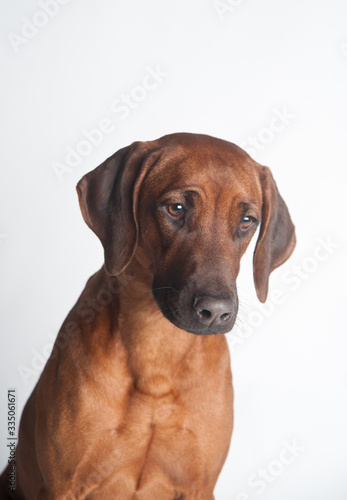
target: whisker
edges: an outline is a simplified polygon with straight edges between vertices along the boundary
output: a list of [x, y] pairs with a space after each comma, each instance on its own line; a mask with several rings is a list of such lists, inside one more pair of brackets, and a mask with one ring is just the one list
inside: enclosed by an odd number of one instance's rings
[[170, 291], [178, 293], [181, 292], [173, 287], [167, 286], [163, 286], [165, 287], [155, 287], [157, 288], [147, 290], [140, 295], [145, 295], [149, 293], [151, 293], [162, 290], [166, 289], [168, 290], [172, 290]]

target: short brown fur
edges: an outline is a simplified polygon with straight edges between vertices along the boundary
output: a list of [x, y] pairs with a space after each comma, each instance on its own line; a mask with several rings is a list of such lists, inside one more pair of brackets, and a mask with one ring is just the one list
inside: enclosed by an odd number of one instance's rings
[[[233, 395], [228, 346], [224, 333], [232, 328], [237, 314], [236, 280], [241, 258], [259, 222], [261, 226], [254, 258], [254, 278], [259, 299], [265, 302], [270, 272], [288, 258], [295, 245], [294, 226], [269, 170], [255, 163], [245, 152], [230, 143], [202, 135], [174, 134], [152, 142], [134, 144], [118, 152], [81, 180], [78, 187], [82, 213], [87, 223], [100, 239], [105, 249], [105, 265], [91, 278], [61, 328], [53, 352], [23, 412], [17, 450], [17, 492], [6, 492], [6, 471], [2, 475], [0, 499], [37, 500], [107, 499], [124, 500], [212, 500], [214, 486], [227, 455], [233, 424]], [[168, 215], [168, 206], [175, 204], [185, 206], [184, 218]], [[255, 222], [245, 230], [250, 213]]]

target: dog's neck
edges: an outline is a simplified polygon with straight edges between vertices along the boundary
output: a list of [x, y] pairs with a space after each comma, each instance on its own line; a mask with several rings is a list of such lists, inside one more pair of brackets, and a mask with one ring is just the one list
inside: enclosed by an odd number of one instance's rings
[[128, 364], [136, 389], [144, 393], [160, 396], [170, 393], [173, 389], [173, 381], [182, 361], [193, 350], [198, 348], [203, 339], [177, 328], [163, 316], [153, 296], [151, 289], [152, 275], [147, 262], [137, 254], [125, 271], [118, 278], [119, 282], [124, 284], [119, 297], [119, 316], [118, 320], [119, 338], [127, 353]]
[[[178, 386], [199, 377], [203, 365], [214, 373], [223, 368], [221, 360], [227, 352], [226, 363], [229, 363], [226, 341], [224, 335], [199, 336], [182, 330], [175, 326], [163, 316], [152, 294], [152, 275], [148, 260], [141, 258], [141, 254], [137, 253], [127, 268], [117, 277], [110, 276], [104, 268], [94, 275], [86, 287], [89, 296], [104, 298], [101, 292], [105, 292], [105, 298], [112, 297], [105, 307], [95, 303], [95, 316], [88, 340], [84, 338], [85, 349], [89, 345], [92, 360], [100, 355], [103, 360], [104, 369], [114, 373], [115, 367], [129, 375], [132, 380], [131, 385], [139, 392], [156, 397], [161, 397], [167, 394], [175, 394]], [[110, 360], [106, 367], [106, 359]]]

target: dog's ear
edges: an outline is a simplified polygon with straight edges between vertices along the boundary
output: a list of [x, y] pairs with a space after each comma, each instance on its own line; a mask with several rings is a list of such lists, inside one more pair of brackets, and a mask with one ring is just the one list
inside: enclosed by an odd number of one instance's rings
[[138, 226], [136, 214], [136, 208], [139, 189], [142, 181], [149, 166], [147, 159], [148, 153], [147, 143], [136, 142], [129, 146], [118, 151], [95, 169], [84, 176], [77, 185], [77, 189], [81, 211], [86, 224], [90, 227], [99, 238], [104, 248], [106, 269], [109, 274], [116, 275], [122, 272], [127, 267], [133, 256], [138, 242]]
[[260, 167], [260, 178], [263, 196], [262, 213], [261, 225], [257, 243], [254, 253], [253, 264], [254, 282], [258, 298], [262, 302], [266, 301], [268, 290], [269, 274], [276, 268], [282, 264], [289, 258], [293, 251], [296, 244], [295, 229], [286, 205], [278, 190], [270, 169], [266, 167]]

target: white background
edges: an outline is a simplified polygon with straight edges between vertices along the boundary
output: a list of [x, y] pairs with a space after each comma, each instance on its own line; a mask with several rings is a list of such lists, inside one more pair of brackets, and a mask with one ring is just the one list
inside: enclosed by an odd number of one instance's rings
[[[41, 2], [25, 0], [1, 1], [1, 182], [0, 189], [1, 329], [0, 456], [3, 466], [7, 459], [6, 399], [9, 386], [17, 388], [19, 414], [36, 381], [43, 358], [69, 309], [73, 306], [88, 277], [102, 264], [101, 244], [84, 223], [79, 211], [75, 186], [80, 177], [118, 149], [136, 140], [149, 140], [176, 131], [207, 133], [250, 148], [250, 142], [256, 139], [253, 158], [271, 168], [297, 228], [298, 245], [291, 259], [271, 275], [270, 288], [280, 299], [276, 305], [271, 299], [264, 308], [258, 305], [252, 281], [252, 248], [245, 256], [239, 282], [241, 309], [238, 327], [230, 336], [235, 392], [235, 426], [230, 452], [215, 491], [217, 500], [345, 500], [347, 496], [346, 464], [347, 385], [346, 340], [346, 218], [345, 207], [346, 175], [347, 3], [342, 0], [263, 0], [219, 0], [160, 1], [156, 0], [109, 1], [73, 0], [57, 7], [54, 17], [44, 17]], [[107, 117], [111, 129], [71, 171], [63, 173], [60, 181], [53, 168], [56, 162], [66, 165], [67, 147], [80, 148], [84, 130], [92, 131]], [[142, 86], [149, 67], [162, 73], [148, 91]], [[125, 93], [131, 96], [132, 107], [121, 113], [113, 108]], [[300, 450], [283, 462], [285, 446], [295, 441]], [[253, 484], [263, 468], [268, 469], [268, 480], [262, 480], [264, 488]], [[43, 25], [39, 28], [28, 28], [28, 21]], [[234, 342], [246, 333], [247, 340]]]

